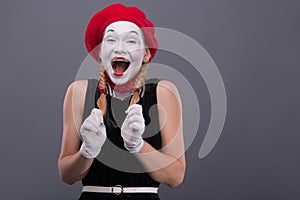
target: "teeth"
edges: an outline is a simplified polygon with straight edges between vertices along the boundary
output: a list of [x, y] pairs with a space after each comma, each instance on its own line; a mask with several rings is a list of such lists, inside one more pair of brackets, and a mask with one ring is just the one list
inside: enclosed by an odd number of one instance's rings
[[120, 59], [113, 59], [112, 62], [120, 61], [123, 62], [130, 62], [128, 60]]

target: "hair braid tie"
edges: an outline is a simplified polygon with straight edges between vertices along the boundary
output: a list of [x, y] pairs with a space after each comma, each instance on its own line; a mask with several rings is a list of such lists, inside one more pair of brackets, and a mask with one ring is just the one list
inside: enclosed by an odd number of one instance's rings
[[140, 89], [138, 88], [136, 88], [133, 94], [130, 102], [130, 106], [139, 102], [140, 98], [139, 93], [140, 93]]

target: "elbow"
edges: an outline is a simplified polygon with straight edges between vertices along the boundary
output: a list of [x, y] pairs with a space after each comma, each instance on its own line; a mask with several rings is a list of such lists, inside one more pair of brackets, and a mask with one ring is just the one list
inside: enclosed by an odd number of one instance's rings
[[61, 176], [61, 180], [65, 183], [69, 185], [73, 185], [76, 181], [68, 179], [68, 178]]
[[77, 180], [74, 180], [74, 178], [72, 178], [68, 175], [60, 171], [59, 174], [61, 180], [65, 183], [69, 185], [73, 185]]
[[60, 170], [59, 174], [61, 181], [69, 185], [73, 185], [76, 181], [73, 180], [62, 172]]
[[179, 173], [176, 173], [176, 174], [172, 180], [172, 181], [169, 182], [168, 186], [172, 188], [175, 188], [181, 185], [184, 179], [185, 171], [185, 166], [183, 166]]
[[85, 176], [84, 175], [80, 176], [76, 176], [73, 174], [68, 173], [66, 170], [67, 169], [59, 169], [59, 176], [62, 182], [63, 182], [69, 185], [72, 185], [78, 181], [83, 180], [81, 179]]
[[69, 185], [73, 185], [76, 181], [75, 181], [71, 179], [66, 174], [59, 170], [59, 174], [61, 181]]
[[182, 176], [179, 176], [174, 180], [168, 184], [169, 187], [174, 188], [175, 188], [181, 185], [184, 179], [184, 175], [180, 175]]
[[71, 177], [67, 175], [62, 168], [60, 161], [58, 161], [58, 166], [59, 176], [62, 182], [63, 182], [69, 185], [73, 185], [76, 181], [70, 178]]

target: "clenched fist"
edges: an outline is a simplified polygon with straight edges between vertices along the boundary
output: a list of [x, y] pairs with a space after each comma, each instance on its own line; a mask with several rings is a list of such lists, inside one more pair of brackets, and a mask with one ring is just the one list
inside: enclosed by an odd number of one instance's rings
[[127, 115], [122, 125], [121, 130], [121, 135], [124, 141], [124, 147], [131, 153], [135, 153], [140, 151], [143, 146], [144, 142], [142, 135], [144, 133], [145, 129], [145, 121], [143, 117], [142, 110], [142, 106], [138, 104], [132, 104], [126, 111]]
[[80, 152], [84, 157], [89, 158], [95, 158], [99, 153], [106, 139], [106, 129], [104, 124], [103, 119], [102, 113], [100, 109], [94, 108], [91, 112], [91, 113], [85, 120], [82, 125], [80, 129], [80, 133], [82, 137], [83, 141], [82, 146], [81, 144]]

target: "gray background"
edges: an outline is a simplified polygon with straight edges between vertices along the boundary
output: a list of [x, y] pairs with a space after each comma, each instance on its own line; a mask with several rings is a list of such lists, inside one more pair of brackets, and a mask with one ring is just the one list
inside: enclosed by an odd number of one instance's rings
[[[162, 199], [204, 199], [208, 200], [225, 199], [290, 199], [300, 199], [300, 162], [299, 158], [300, 146], [300, 122], [299, 68], [300, 2], [295, 0], [276, 1], [268, 0], [206, 0], [194, 1], [190, 0], [144, 1], [122, 1], [123, 3], [140, 7], [157, 26], [173, 29], [186, 34], [198, 41], [210, 54], [219, 68], [225, 84], [228, 101], [228, 110], [225, 125], [219, 141], [211, 153], [204, 159], [198, 159], [198, 152], [209, 123], [210, 111], [210, 102], [207, 89], [201, 77], [193, 76], [194, 71], [184, 60], [174, 57], [166, 52], [160, 51], [155, 59], [182, 71], [194, 87], [199, 98], [201, 110], [201, 118], [200, 127], [196, 138], [186, 153], [187, 167], [185, 179], [182, 185], [174, 190], [162, 185], [160, 195]], [[0, 191], [1, 199], [17, 200], [22, 199], [77, 199], [80, 193], [80, 183], [70, 186], [61, 182], [58, 175], [57, 164], [62, 132], [62, 107], [64, 95], [67, 87], [75, 78], [78, 68], [87, 54], [83, 42], [83, 36], [87, 22], [93, 13], [111, 2], [102, 0], [85, 1], [79, 0], [52, 1], [38, 0], [14, 1], [2, 0], [0, 4], [0, 45], [1, 123], [0, 127], [1, 137]]]

